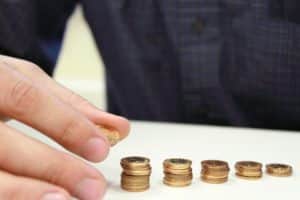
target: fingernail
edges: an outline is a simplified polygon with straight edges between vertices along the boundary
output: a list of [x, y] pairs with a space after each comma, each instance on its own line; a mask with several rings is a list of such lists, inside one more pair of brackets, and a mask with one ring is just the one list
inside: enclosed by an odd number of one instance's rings
[[45, 194], [41, 199], [42, 200], [67, 200], [67, 198], [65, 197], [66, 196], [60, 193], [47, 193], [49, 194]]
[[84, 180], [80, 182], [77, 186], [76, 195], [77, 197], [83, 200], [96, 200], [100, 199], [104, 196], [105, 192], [105, 184], [95, 179], [84, 179]]
[[101, 161], [105, 159], [108, 153], [109, 149], [109, 145], [104, 140], [104, 139], [97, 137], [89, 139], [85, 146], [83, 148], [83, 156], [89, 160], [92, 161], [96, 162]]

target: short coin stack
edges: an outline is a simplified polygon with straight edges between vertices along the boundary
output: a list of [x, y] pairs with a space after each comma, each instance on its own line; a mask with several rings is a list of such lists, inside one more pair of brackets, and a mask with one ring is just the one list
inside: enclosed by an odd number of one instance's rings
[[173, 187], [182, 187], [190, 185], [192, 182], [193, 177], [191, 165], [192, 165], [192, 161], [186, 159], [178, 158], [173, 158], [171, 159], [167, 159], [163, 162], [164, 172], [165, 176], [163, 182], [167, 185]]
[[150, 180], [151, 170], [150, 161], [148, 158], [142, 157], [138, 157], [134, 156], [136, 157], [127, 157], [122, 159], [121, 161], [121, 165], [123, 169], [123, 171], [121, 175], [121, 186], [124, 190], [132, 192], [140, 192], [149, 189], [150, 185]]
[[235, 164], [236, 174], [237, 177], [249, 180], [254, 180], [259, 179], [261, 178], [263, 174], [262, 169], [262, 164], [258, 162], [250, 161], [240, 161]]
[[277, 164], [270, 164], [266, 165], [266, 170], [267, 174], [272, 175], [270, 176], [283, 177], [287, 177], [292, 175], [292, 171], [293, 171], [291, 166], [289, 165], [283, 164], [279, 164], [275, 163]]
[[230, 169], [228, 163], [224, 161], [216, 160], [206, 160], [201, 162], [202, 168], [201, 173], [201, 177], [202, 181], [209, 183], [215, 184], [219, 184], [224, 183], [228, 181], [228, 177]]

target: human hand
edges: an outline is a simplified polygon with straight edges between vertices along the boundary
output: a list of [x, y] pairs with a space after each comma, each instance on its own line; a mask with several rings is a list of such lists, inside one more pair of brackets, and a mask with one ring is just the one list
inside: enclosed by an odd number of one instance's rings
[[5, 124], [4, 119], [16, 119], [38, 130], [54, 140], [70, 151], [92, 162], [103, 161], [109, 152], [109, 144], [107, 139], [95, 125], [96, 124], [114, 128], [120, 133], [120, 138], [125, 138], [129, 131], [129, 122], [124, 118], [101, 111], [82, 98], [57, 83], [45, 74], [38, 66], [26, 61], [4, 56], [0, 56], [0, 161], [0, 199], [61, 200], [69, 199], [73, 196], [83, 200], [98, 200], [104, 195], [106, 186], [104, 178], [98, 171], [80, 160], [66, 153], [54, 149], [44, 144], [26, 136]]

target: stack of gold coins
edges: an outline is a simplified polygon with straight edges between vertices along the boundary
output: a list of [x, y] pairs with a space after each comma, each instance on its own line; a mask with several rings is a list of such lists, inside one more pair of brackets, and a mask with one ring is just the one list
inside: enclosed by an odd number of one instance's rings
[[121, 188], [127, 191], [134, 192], [140, 192], [149, 189], [150, 185], [150, 180], [151, 170], [150, 161], [148, 158], [142, 157], [126, 157], [121, 160], [121, 165], [123, 169], [123, 171], [121, 175]]
[[202, 168], [201, 173], [201, 177], [202, 181], [209, 183], [215, 184], [219, 184], [224, 183], [228, 181], [228, 177], [230, 169], [228, 163], [224, 161], [216, 160], [206, 160], [201, 162]]
[[249, 180], [254, 180], [259, 179], [261, 178], [263, 173], [262, 170], [262, 164], [258, 162], [250, 161], [240, 161], [235, 164], [236, 174], [237, 177]]
[[279, 164], [275, 163], [273, 164], [267, 164], [266, 166], [266, 170], [267, 174], [272, 175], [270, 176], [283, 177], [287, 177], [292, 175], [292, 166], [285, 164]]
[[164, 172], [165, 176], [163, 182], [167, 185], [173, 187], [182, 187], [190, 185], [192, 182], [193, 177], [191, 165], [192, 165], [192, 161], [186, 159], [178, 158], [170, 158], [172, 159], [167, 159], [163, 162]]
[[121, 139], [120, 136], [119, 132], [111, 128], [110, 128], [103, 126], [98, 125], [99, 128], [106, 137], [108, 140], [111, 146], [113, 146], [117, 144], [120, 140]]

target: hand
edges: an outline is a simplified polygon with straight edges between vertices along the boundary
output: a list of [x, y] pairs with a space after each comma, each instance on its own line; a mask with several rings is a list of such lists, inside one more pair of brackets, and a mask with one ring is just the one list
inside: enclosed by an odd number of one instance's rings
[[29, 62], [0, 55], [0, 117], [0, 170], [0, 199], [33, 200], [63, 200], [68, 199], [72, 196], [84, 200], [98, 200], [104, 195], [106, 186], [104, 178], [97, 170], [68, 154], [56, 150], [46, 145], [26, 136], [5, 124], [3, 119], [16, 119], [40, 131], [74, 153], [90, 161], [96, 162], [104, 160], [109, 151], [109, 143], [95, 124], [103, 125], [115, 128], [120, 134], [120, 138], [125, 138], [129, 131], [129, 122], [125, 119], [99, 110], [82, 98], [57, 83], [46, 75], [40, 68]]

